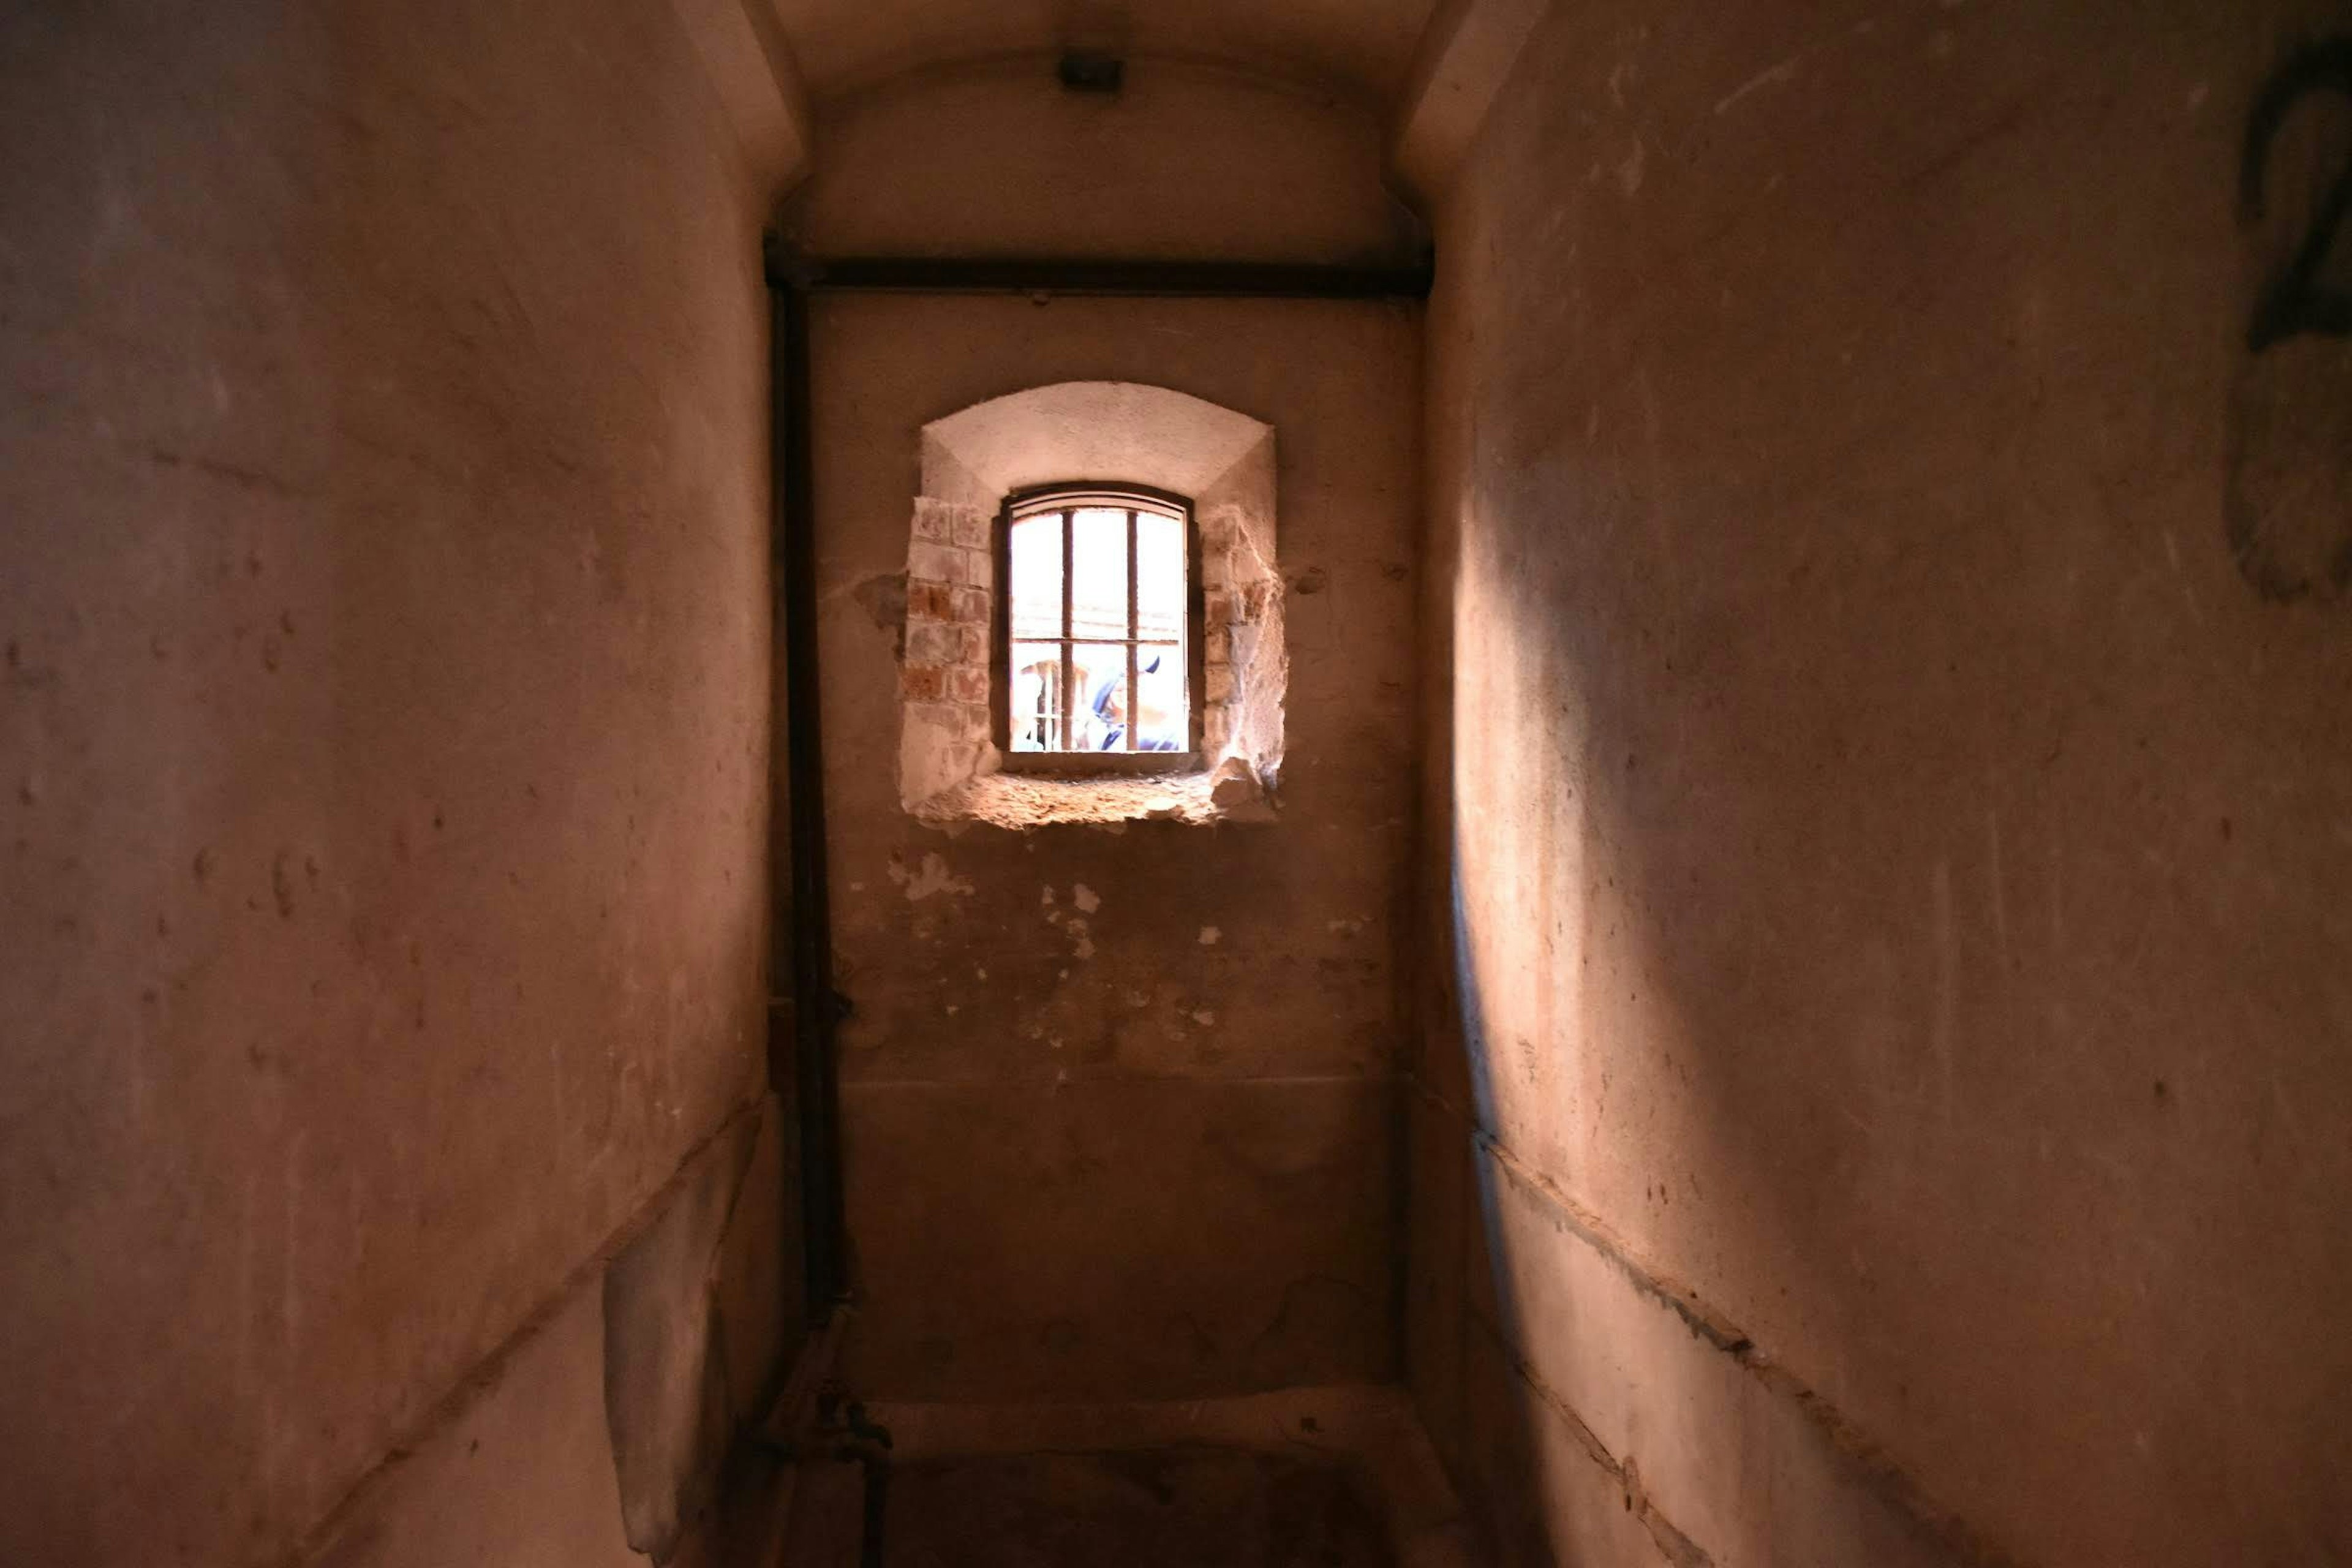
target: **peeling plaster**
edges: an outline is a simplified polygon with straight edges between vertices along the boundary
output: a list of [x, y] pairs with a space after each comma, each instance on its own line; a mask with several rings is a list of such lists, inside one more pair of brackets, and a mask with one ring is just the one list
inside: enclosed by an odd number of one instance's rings
[[942, 857], [934, 852], [924, 855], [917, 869], [910, 871], [896, 855], [892, 857], [888, 870], [891, 880], [902, 887], [908, 901], [915, 902], [940, 893], [961, 896], [970, 895], [974, 889], [971, 880], [952, 875]]

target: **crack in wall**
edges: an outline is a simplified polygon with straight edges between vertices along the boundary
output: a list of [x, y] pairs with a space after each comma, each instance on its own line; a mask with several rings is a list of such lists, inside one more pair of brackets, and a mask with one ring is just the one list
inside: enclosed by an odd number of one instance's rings
[[[1416, 1076], [1407, 1080], [1423, 1100], [1466, 1128], [1474, 1146], [1508, 1179], [1536, 1198], [1562, 1226], [1602, 1258], [1642, 1296], [1673, 1311], [1694, 1336], [1730, 1359], [1776, 1395], [1792, 1404], [1867, 1488], [1941, 1550], [1971, 1568], [2032, 1568], [2027, 1562], [1986, 1539], [1976, 1527], [1931, 1498], [1922, 1484], [1829, 1400], [1773, 1358], [1693, 1287], [1646, 1262], [1602, 1220], [1510, 1150], [1497, 1136]], [[1521, 1379], [1566, 1421], [1595, 1461], [1624, 1481], [1633, 1472], [1633, 1460], [1619, 1461], [1561, 1395], [1549, 1386], [1496, 1324], [1465, 1303], [1464, 1315], [1487, 1332]], [[1665, 1529], [1681, 1546], [1666, 1550], [1675, 1568], [1706, 1568], [1713, 1560], [1660, 1514], [1652, 1534]], [[1646, 1526], [1655, 1510], [1642, 1498]], [[1673, 1554], [1679, 1549], [1700, 1554], [1688, 1560]]]

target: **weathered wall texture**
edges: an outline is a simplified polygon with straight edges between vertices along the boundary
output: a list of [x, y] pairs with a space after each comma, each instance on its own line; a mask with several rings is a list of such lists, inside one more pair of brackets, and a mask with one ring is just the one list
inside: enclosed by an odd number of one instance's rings
[[828, 105], [819, 120], [823, 155], [785, 216], [785, 233], [806, 248], [831, 255], [1023, 256], [1391, 261], [1416, 244], [1420, 226], [1383, 186], [1381, 126], [1368, 108], [1341, 93], [1160, 58], [1130, 60], [1119, 95], [1075, 94], [1058, 88], [1050, 54], [923, 71]]
[[1287, 663], [1281, 630], [1286, 585], [1278, 572], [1275, 432], [1265, 423], [1163, 387], [1101, 382], [1055, 384], [1017, 391], [929, 423], [921, 434], [921, 492], [914, 501], [906, 578], [907, 631], [899, 679], [904, 714], [898, 773], [902, 805], [933, 821], [992, 820], [1009, 826], [1111, 820], [1098, 784], [1079, 787], [997, 772], [990, 670], [1001, 587], [995, 581], [996, 531], [1004, 499], [1022, 490], [1092, 475], [1186, 497], [1193, 505], [1201, 594], [1200, 788], [1181, 789], [1167, 779], [1125, 781], [1132, 816], [1143, 818], [1159, 800], [1160, 820], [1186, 795], [1197, 809], [1215, 805], [1207, 779], [1235, 758], [1250, 769], [1239, 796], [1259, 821], [1268, 815], [1259, 781], [1277, 776], [1282, 758], [1281, 701]]
[[313, 1568], [646, 1568], [647, 1561], [691, 1568], [730, 1561], [714, 1495], [719, 1476], [711, 1450], [771, 1395], [782, 1314], [776, 1279], [784, 1127], [772, 1105], [737, 1118], [688, 1157], [676, 1178], [649, 1202], [627, 1242], [582, 1269], [515, 1337], [471, 1371], [420, 1440], [373, 1474], [299, 1555]]
[[[0, 1497], [11, 1559], [56, 1564], [276, 1562], [536, 1312], [597, 1312], [595, 1258], [760, 1084], [766, 689], [764, 300], [758, 271], [759, 193], [675, 17], [656, 0], [566, 5], [15, 5], [0, 20]], [[564, 1485], [613, 1490], [610, 1450], [583, 1436], [576, 1466]], [[581, 1421], [603, 1410], [601, 1365], [562, 1360]], [[506, 1506], [564, 1460], [551, 1447], [513, 1457]]]
[[[841, 1033], [848, 1217], [861, 1306], [847, 1363], [865, 1393], [913, 1398], [1146, 1398], [1393, 1376], [1397, 1364], [1399, 931], [1411, 807], [1412, 561], [1418, 501], [1419, 310], [1392, 305], [824, 296], [814, 307], [814, 426], [829, 839], [839, 983], [856, 1008]], [[897, 797], [899, 600], [926, 424], [1016, 390], [1088, 380], [1163, 386], [1273, 425], [1292, 664], [1279, 825], [1212, 829], [1164, 823], [950, 833], [906, 816]], [[1357, 110], [1227, 74], [1137, 61], [1118, 100], [1066, 94], [1045, 58], [895, 86], [836, 106], [825, 120], [825, 163], [784, 216], [812, 251], [1223, 256], [1308, 260], [1399, 254], [1412, 229], [1380, 185], [1376, 127]]]
[[[850, 1363], [864, 1390], [903, 1397], [1160, 1397], [1393, 1375], [1398, 999], [1394, 951], [1410, 808], [1411, 558], [1416, 494], [1418, 310], [1386, 305], [829, 297], [816, 304], [814, 329], [827, 795], [839, 982], [856, 1009], [841, 1032], [849, 1216], [862, 1303]], [[898, 574], [905, 571], [921, 426], [943, 415], [1031, 384], [1095, 379], [1150, 382], [1272, 424], [1292, 661], [1280, 823], [1266, 826], [971, 827], [954, 836], [907, 816], [898, 801]]]
[[[2347, 348], [2314, 339], [2250, 357], [2246, 317], [2342, 155], [2288, 174], [2271, 225], [2237, 226], [2237, 152], [2250, 101], [2295, 32], [2283, 6], [1996, 4], [1561, 6], [1530, 45], [1442, 215], [1430, 351], [1428, 982], [1416, 1118], [1411, 1370], [1428, 1418], [1525, 1559], [1592, 1563], [2308, 1563], [2352, 1557], [2352, 1438], [2347, 1436], [2352, 983], [2352, 603], [2326, 587], [2275, 603], [2232, 555], [2229, 508], [2301, 479], [2336, 530], [2302, 566], [2342, 550]], [[2248, 407], [2294, 410], [2307, 437], [2250, 421]]]

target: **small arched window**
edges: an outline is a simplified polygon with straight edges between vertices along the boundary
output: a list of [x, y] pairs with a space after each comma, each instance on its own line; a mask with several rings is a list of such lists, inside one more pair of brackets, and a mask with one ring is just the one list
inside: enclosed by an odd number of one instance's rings
[[1198, 540], [1190, 500], [1126, 483], [1066, 483], [1017, 492], [1005, 500], [999, 518], [994, 696], [995, 741], [1008, 770], [1065, 773], [1179, 771], [1201, 766], [1201, 605]]

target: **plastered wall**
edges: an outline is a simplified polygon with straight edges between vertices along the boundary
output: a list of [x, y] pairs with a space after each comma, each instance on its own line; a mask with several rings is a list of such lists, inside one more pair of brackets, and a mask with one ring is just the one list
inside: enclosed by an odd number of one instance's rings
[[1373, 106], [1336, 89], [1155, 57], [1130, 59], [1118, 94], [1072, 93], [1057, 87], [1052, 55], [1022, 55], [915, 71], [824, 105], [817, 134], [824, 152], [782, 217], [787, 237], [826, 255], [1018, 256], [1392, 262], [1420, 241], [1420, 224], [1384, 187], [1381, 121]]
[[[627, 1560], [614, 1458], [607, 1369], [650, 1364], [604, 1342], [604, 1270], [679, 1193], [698, 1192], [684, 1306], [640, 1314], [697, 1380], [711, 1292], [732, 1316], [731, 1398], [748, 1401], [772, 1363], [777, 1208], [739, 1181], [760, 1125], [766, 691], [765, 354], [757, 191], [677, 21], [662, 4], [275, 5], [11, 5], [0, 24], [0, 1500], [10, 1560], [60, 1564], [279, 1563], [325, 1542], [350, 1563]], [[719, 1230], [759, 1215], [771, 1233], [723, 1253]]]
[[2264, 222], [2240, 224], [2237, 164], [2250, 101], [2296, 37], [2347, 19], [2325, 7], [1975, 4], [1559, 6], [1529, 45], [1442, 213], [1430, 334], [1423, 1006], [1413, 1115], [1410, 1369], [1426, 1418], [1517, 1561], [1594, 1563], [2312, 1563], [2352, 1555], [2345, 1194], [2352, 1189], [2352, 622], [2326, 564], [2341, 548], [2347, 349], [2315, 339], [2250, 355], [2243, 334], [2258, 291], [2299, 242], [2352, 117], [2317, 100], [2278, 151], [2278, 199]]
[[[1420, 311], [1392, 304], [822, 295], [813, 303], [814, 422], [829, 848], [836, 973], [854, 1008], [839, 1037], [848, 1224], [859, 1305], [845, 1363], [862, 1392], [879, 1397], [1006, 1400], [1146, 1399], [1393, 1377], [1398, 1363], [1400, 946], [1414, 765], [1410, 752]], [[1279, 825], [945, 829], [908, 816], [897, 797], [905, 574], [927, 423], [1036, 385], [1100, 380], [1168, 387], [1273, 426], [1291, 660]], [[1118, 99], [1066, 93], [1043, 56], [909, 80], [829, 106], [820, 129], [826, 157], [782, 216], [784, 230], [814, 254], [1207, 256], [1319, 261], [1394, 256], [1413, 226], [1380, 185], [1377, 125], [1360, 109], [1278, 84], [1138, 59]]]
[[[1388, 1377], [1395, 1367], [1397, 941], [1406, 871], [1418, 310], [1383, 304], [842, 298], [820, 300], [813, 321], [827, 802], [838, 982], [856, 1009], [840, 1032], [848, 1215], [860, 1306], [849, 1363], [862, 1387], [887, 1397], [1153, 1398]], [[1167, 822], [947, 831], [907, 815], [897, 797], [899, 599], [923, 424], [1028, 384], [1145, 378], [1273, 424], [1292, 657], [1279, 823], [1210, 828]]]

